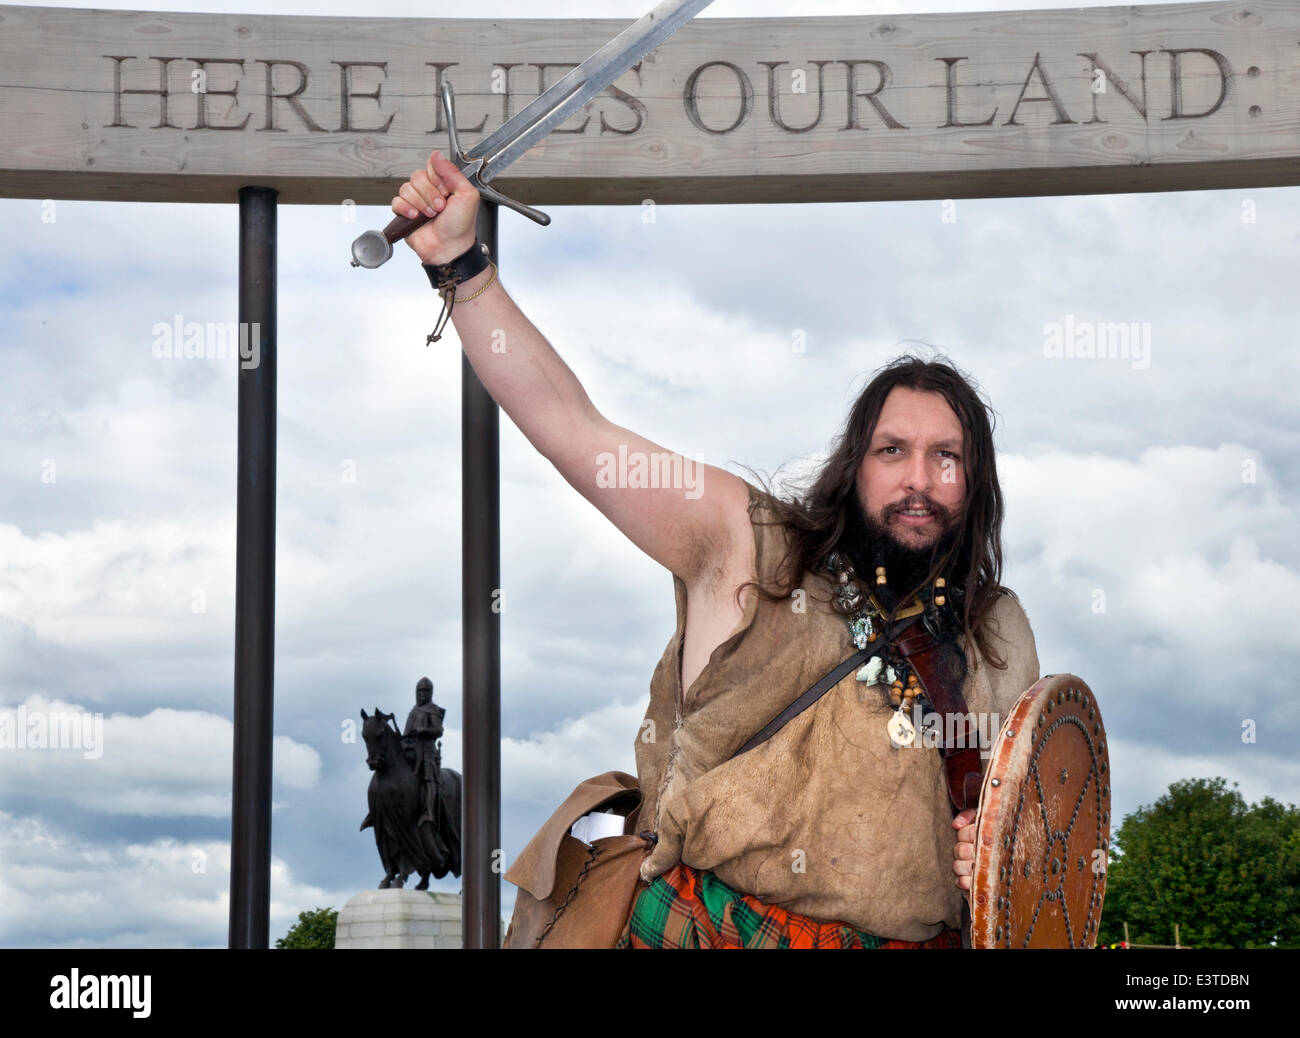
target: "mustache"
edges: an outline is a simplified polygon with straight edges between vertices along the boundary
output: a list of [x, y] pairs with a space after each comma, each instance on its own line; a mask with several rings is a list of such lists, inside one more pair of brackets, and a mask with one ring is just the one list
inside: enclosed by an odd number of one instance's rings
[[937, 519], [944, 525], [950, 523], [954, 515], [954, 511], [943, 506], [934, 501], [926, 495], [915, 495], [888, 507], [884, 510], [883, 517], [887, 519], [889, 515], [910, 510], [924, 510], [932, 512]]

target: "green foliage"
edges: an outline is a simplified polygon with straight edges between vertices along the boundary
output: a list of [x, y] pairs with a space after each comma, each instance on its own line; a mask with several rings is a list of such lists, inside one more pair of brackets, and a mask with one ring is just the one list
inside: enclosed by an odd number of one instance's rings
[[298, 921], [283, 938], [278, 939], [275, 944], [276, 949], [332, 949], [334, 945], [338, 912], [331, 908], [318, 908], [310, 912], [304, 911], [299, 914]]
[[1099, 943], [1108, 944], [1123, 940], [1123, 922], [1128, 921], [1130, 943], [1174, 945], [1174, 924], [1178, 924], [1180, 945], [1201, 948], [1241, 948], [1300, 947], [1300, 810], [1267, 797], [1248, 807], [1235, 787], [1227, 790], [1225, 778], [1179, 780], [1152, 807], [1142, 807], [1127, 817], [1113, 836]]

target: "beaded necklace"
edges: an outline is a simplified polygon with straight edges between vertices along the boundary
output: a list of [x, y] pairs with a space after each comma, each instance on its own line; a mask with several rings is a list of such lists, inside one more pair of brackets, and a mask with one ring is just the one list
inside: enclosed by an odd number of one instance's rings
[[[889, 702], [896, 709], [886, 726], [894, 748], [910, 745], [915, 737], [915, 727], [907, 716], [918, 696], [925, 698], [925, 691], [914, 671], [890, 644], [869, 660], [857, 672], [856, 679], [867, 685], [887, 685]], [[860, 587], [853, 565], [841, 551], [831, 551], [822, 566], [834, 579], [836, 586], [835, 596], [838, 610], [844, 618], [854, 645], [860, 650], [876, 642], [885, 630], [888, 613], [875, 594]], [[905, 607], [898, 609], [893, 617], [894, 621], [921, 614], [929, 630], [936, 630], [937, 609], [946, 605], [947, 579], [938, 577], [932, 588], [922, 588]], [[887, 586], [886, 567], [876, 566], [876, 586]], [[953, 589], [953, 598], [960, 597], [960, 589]]]

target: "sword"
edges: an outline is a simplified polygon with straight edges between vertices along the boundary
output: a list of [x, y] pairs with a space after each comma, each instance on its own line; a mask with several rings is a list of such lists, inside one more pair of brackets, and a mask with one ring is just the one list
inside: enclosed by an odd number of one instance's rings
[[[454, 93], [450, 81], [443, 81], [441, 97], [450, 143], [450, 158], [484, 198], [512, 209], [544, 226], [550, 223], [549, 215], [509, 198], [488, 185], [491, 180], [658, 45], [670, 37], [713, 0], [666, 0], [624, 30], [467, 152], [460, 147], [454, 110]], [[421, 214], [412, 218], [397, 216], [381, 231], [366, 231], [353, 242], [351, 265], [376, 269], [392, 256], [394, 245], [433, 218]]]

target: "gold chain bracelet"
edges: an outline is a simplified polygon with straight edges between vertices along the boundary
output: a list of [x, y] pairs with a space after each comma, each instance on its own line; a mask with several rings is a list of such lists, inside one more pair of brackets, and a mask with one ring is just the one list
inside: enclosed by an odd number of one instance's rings
[[478, 290], [469, 296], [463, 297], [456, 296], [456, 301], [469, 301], [475, 299], [489, 288], [496, 279], [497, 273], [497, 267], [494, 261], [488, 261], [492, 269], [492, 274], [488, 281]]

